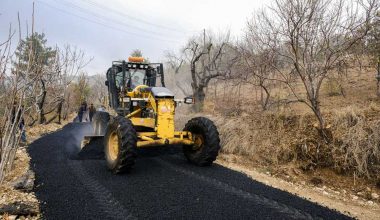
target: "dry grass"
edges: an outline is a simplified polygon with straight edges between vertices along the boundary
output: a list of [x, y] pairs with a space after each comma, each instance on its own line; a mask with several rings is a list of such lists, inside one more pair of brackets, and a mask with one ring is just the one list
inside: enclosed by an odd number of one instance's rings
[[340, 79], [336, 77], [332, 77], [332, 78], [327, 78], [324, 84], [324, 89], [327, 93], [328, 96], [335, 96], [344, 95], [344, 90], [340, 81], [342, 79]]
[[[222, 124], [220, 119], [216, 121], [221, 135], [222, 147], [222, 152], [232, 154], [246, 155], [263, 164], [277, 165], [287, 163], [296, 160], [300, 157], [297, 148], [304, 149], [309, 153], [310, 150], [306, 149], [312, 139], [309, 137], [317, 133], [316, 129], [309, 130], [309, 126], [312, 126], [310, 121], [311, 115], [293, 115], [289, 112], [269, 113], [270, 112], [257, 115], [246, 115], [242, 117], [226, 119]], [[307, 132], [312, 135], [306, 135]]]
[[[340, 174], [360, 176], [373, 180], [380, 179], [380, 101], [376, 98], [374, 77], [371, 71], [359, 74], [354, 70], [350, 70], [347, 77], [339, 82], [335, 79], [327, 80], [322, 87], [321, 100], [322, 107], [328, 127], [328, 134], [331, 140], [329, 144], [322, 140], [316, 128], [316, 118], [305, 105], [297, 103], [273, 108], [268, 111], [262, 111], [258, 103], [258, 92], [249, 87], [242, 87], [240, 91], [241, 96], [237, 98], [236, 87], [223, 86], [223, 90], [211, 92], [205, 104], [204, 113], [210, 115], [217, 125], [221, 135], [222, 147], [222, 152], [229, 154], [243, 155], [263, 165], [277, 165], [293, 163], [306, 171], [314, 170], [322, 168], [328, 168]], [[292, 97], [282, 88], [272, 88], [273, 94], [273, 99], [283, 99]], [[345, 96], [340, 95], [343, 88]]]
[[332, 139], [330, 144], [325, 143], [320, 136], [315, 126], [316, 121], [313, 115], [309, 114], [300, 115], [290, 111], [284, 112], [272, 112], [262, 113], [255, 115], [241, 115], [240, 117], [210, 116], [217, 125], [220, 133], [223, 153], [241, 155], [247, 156], [263, 165], [279, 165], [291, 162], [297, 162], [303, 170], [307, 171], [322, 168], [330, 168], [341, 174], [354, 174], [358, 176], [364, 176], [375, 179], [380, 177], [380, 152], [379, 148], [380, 140], [380, 119], [371, 120], [369, 116], [380, 115], [380, 108], [374, 104], [365, 109], [361, 109], [357, 107], [349, 107], [326, 113]]
[[371, 116], [380, 115], [380, 109], [376, 104], [372, 104], [366, 108], [359, 108], [355, 106], [350, 106], [334, 112], [333, 120], [335, 143], [336, 158], [335, 159], [337, 168], [342, 169], [342, 171], [352, 171], [359, 175], [364, 175], [370, 178], [372, 177], [376, 178], [380, 178], [380, 151], [379, 147], [380, 143], [380, 120], [371, 118]]

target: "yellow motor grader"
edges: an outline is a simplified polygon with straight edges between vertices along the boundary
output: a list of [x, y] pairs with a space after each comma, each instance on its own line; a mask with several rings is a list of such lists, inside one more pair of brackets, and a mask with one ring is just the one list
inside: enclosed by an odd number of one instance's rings
[[[144, 63], [144, 59], [140, 57], [130, 57], [127, 61], [114, 61], [106, 74], [107, 79], [105, 83], [108, 88], [108, 100], [111, 111], [97, 111], [94, 116], [92, 124], [94, 131], [94, 136], [103, 137], [104, 141], [104, 153], [108, 168], [114, 173], [121, 173], [130, 170], [135, 163], [138, 148], [172, 145], [182, 145], [184, 154], [188, 161], [199, 166], [206, 166], [211, 165], [216, 158], [220, 149], [220, 141], [218, 132], [216, 127], [212, 121], [204, 117], [197, 117], [189, 120], [182, 131], [176, 131], [174, 117], [175, 113], [175, 109], [180, 103], [191, 104], [195, 101], [192, 97], [187, 97], [182, 100], [174, 99], [174, 95], [170, 90], [165, 87], [163, 65], [162, 63]], [[160, 83], [160, 87], [155, 85]]]

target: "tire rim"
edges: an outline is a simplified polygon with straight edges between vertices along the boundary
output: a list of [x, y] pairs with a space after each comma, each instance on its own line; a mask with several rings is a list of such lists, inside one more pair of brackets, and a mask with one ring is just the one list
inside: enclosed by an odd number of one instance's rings
[[117, 132], [112, 132], [110, 135], [108, 142], [108, 153], [110, 157], [112, 160], [116, 160], [118, 156], [119, 150], [119, 139], [117, 134], [115, 133]]
[[192, 150], [196, 151], [200, 149], [200, 147], [201, 149], [204, 143], [204, 139], [203, 135], [199, 134], [193, 134], [193, 139], [194, 143], [192, 149]]

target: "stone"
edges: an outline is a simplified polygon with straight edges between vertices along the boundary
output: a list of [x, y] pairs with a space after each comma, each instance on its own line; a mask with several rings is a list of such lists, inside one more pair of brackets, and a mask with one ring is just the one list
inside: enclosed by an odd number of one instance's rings
[[376, 193], [371, 193], [371, 198], [374, 199], [378, 199], [379, 197], [380, 196]]
[[19, 190], [26, 191], [28, 191], [27, 192], [32, 190], [34, 186], [34, 182], [35, 176], [34, 172], [30, 170], [28, 170], [25, 174], [18, 178], [10, 184], [14, 187], [14, 188]]
[[295, 169], [293, 168], [292, 170], [294, 174], [298, 176], [299, 175], [301, 174], [301, 171], [297, 169]]
[[352, 196], [352, 200], [357, 200], [358, 198], [358, 196]]
[[14, 202], [9, 204], [3, 205], [0, 206], [0, 213], [8, 213], [14, 215], [35, 215], [39, 213], [39, 210], [38, 203], [16, 202]]

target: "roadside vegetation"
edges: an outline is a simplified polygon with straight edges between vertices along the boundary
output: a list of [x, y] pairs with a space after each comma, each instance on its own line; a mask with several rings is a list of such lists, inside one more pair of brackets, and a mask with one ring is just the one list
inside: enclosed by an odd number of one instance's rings
[[[86, 57], [84, 52], [76, 47], [70, 45], [66, 45], [62, 47], [52, 46], [54, 43], [48, 41], [46, 36], [42, 33], [34, 32], [34, 12], [31, 21], [31, 32], [23, 35], [21, 24], [16, 28], [10, 24], [8, 37], [0, 42], [0, 97], [1, 101], [0, 112], [0, 184], [4, 181], [6, 174], [12, 170], [17, 150], [20, 144], [27, 144], [27, 140], [22, 140], [26, 130], [38, 125], [45, 125], [51, 123], [60, 123], [64, 120], [67, 120], [70, 113], [74, 112], [81, 101], [87, 98], [90, 95], [87, 74], [81, 70], [92, 60]], [[15, 51], [11, 51], [15, 43], [17, 46]]]
[[379, 46], [379, 22], [380, 18], [378, 1], [300, 1], [278, 0], [272, 6], [256, 12], [247, 23], [244, 37], [232, 41], [227, 33], [216, 34], [211, 31], [205, 31], [189, 40], [181, 52], [167, 52], [169, 71], [175, 76], [170, 85], [181, 95], [193, 94], [198, 105], [194, 111], [200, 111], [223, 118], [219, 120], [223, 143], [223, 153], [245, 155], [263, 164], [276, 165], [297, 162], [304, 171], [313, 171], [320, 168], [329, 168], [340, 174], [367, 179], [380, 186], [380, 158], [378, 120], [379, 101], [378, 82], [380, 53]]

